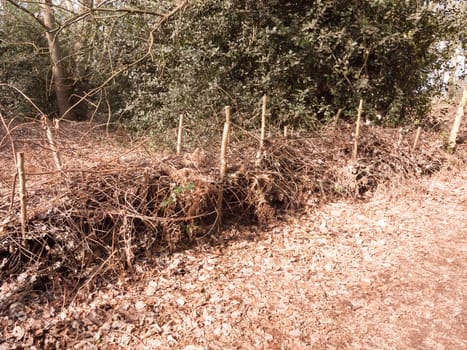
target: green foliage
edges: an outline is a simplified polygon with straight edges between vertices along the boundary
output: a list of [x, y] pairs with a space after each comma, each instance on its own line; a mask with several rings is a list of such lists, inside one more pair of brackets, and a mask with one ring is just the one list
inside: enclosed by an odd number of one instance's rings
[[195, 183], [191, 182], [184, 186], [179, 186], [175, 187], [169, 197], [160, 204], [164, 207], [167, 207], [174, 204], [176, 201], [177, 197], [184, 193], [188, 191], [192, 191], [195, 187]]
[[[185, 10], [165, 23], [160, 30], [155, 31], [154, 42], [150, 45], [150, 35], [160, 18], [148, 13], [92, 13], [77, 21], [69, 21], [70, 14], [56, 7], [56, 16], [60, 23], [69, 23], [58, 32], [70, 81], [70, 89], [87, 91], [102, 86], [89, 98], [98, 108], [96, 116], [111, 116], [137, 130], [159, 130], [175, 127], [180, 113], [187, 115], [188, 130], [195, 128], [198, 134], [210, 133], [220, 122], [219, 114], [225, 105], [231, 105], [236, 122], [248, 127], [258, 122], [260, 98], [265, 93], [270, 96], [271, 118], [276, 125], [314, 126], [316, 122], [330, 120], [340, 108], [346, 117], [353, 118], [359, 98], [365, 99], [366, 118], [370, 118], [377, 113], [385, 116], [384, 123], [396, 124], [410, 121], [411, 117], [424, 115], [431, 97], [441, 89], [436, 75], [451, 54], [450, 46], [440, 45], [443, 40], [456, 46], [459, 41], [465, 43], [464, 13], [459, 2], [437, 1], [434, 7], [425, 6], [423, 1], [391, 1], [331, 0], [311, 1], [271, 0], [266, 2], [253, 0], [193, 0]], [[0, 81], [14, 83], [47, 110], [52, 109], [50, 88], [50, 69], [43, 29], [24, 13], [5, 3], [5, 14], [0, 18]], [[174, 7], [175, 0], [134, 2], [143, 10], [166, 13]], [[19, 108], [18, 101], [2, 95], [2, 104]], [[125, 6], [118, 2], [106, 6]]]
[[[8, 2], [3, 2], [3, 13], [0, 17], [0, 82], [6, 84], [12, 85], [24, 92], [43, 110], [48, 110], [50, 105], [47, 95], [47, 81], [49, 76], [48, 56], [44, 50], [47, 44], [39, 26], [26, 15], [11, 6]], [[0, 107], [4, 112], [9, 111], [15, 111], [15, 113], [25, 113], [31, 110], [30, 106], [14, 90], [3, 87], [0, 91]]]
[[333, 116], [339, 107], [352, 114], [360, 98], [364, 98], [371, 112], [384, 114], [389, 122], [398, 123], [411, 116], [424, 112], [433, 93], [437, 91], [430, 74], [441, 66], [443, 54], [437, 44], [449, 35], [452, 27], [448, 19], [422, 6], [416, 1], [397, 2], [389, 1], [271, 1], [267, 3], [255, 1], [242, 1], [198, 0], [181, 19], [168, 28], [160, 43], [162, 47], [159, 60], [164, 63], [164, 91], [159, 94], [162, 104], [161, 113], [179, 113], [183, 111], [198, 118], [209, 117], [227, 103], [239, 111], [250, 111], [256, 107], [260, 96], [267, 92], [272, 98], [272, 115], [276, 123], [311, 124], [316, 120], [326, 120]]

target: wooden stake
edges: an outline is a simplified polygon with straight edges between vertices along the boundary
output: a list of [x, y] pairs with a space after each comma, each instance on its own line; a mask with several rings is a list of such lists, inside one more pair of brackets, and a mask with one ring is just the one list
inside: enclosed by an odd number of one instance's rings
[[230, 106], [225, 106], [225, 116], [226, 120], [225, 122], [230, 124], [231, 122], [231, 113]]
[[24, 153], [19, 152], [16, 154], [17, 160], [17, 170], [19, 181], [19, 185], [20, 211], [20, 215], [22, 238], [24, 244], [26, 239], [27, 227], [27, 203], [26, 186], [26, 182], [24, 168]]
[[259, 150], [257, 154], [257, 160], [256, 165], [258, 166], [260, 163], [264, 146], [265, 135], [266, 123], [267, 103], [267, 95], [264, 95], [262, 101], [262, 109], [261, 122], [261, 126], [260, 141]]
[[230, 131], [231, 119], [231, 111], [230, 106], [225, 106], [225, 119], [226, 117], [225, 123], [228, 123], [229, 125], [229, 131], [227, 139], [227, 145], [230, 144], [230, 139], [231, 135]]
[[221, 182], [220, 186], [217, 200], [216, 207], [217, 216], [215, 224], [217, 231], [219, 232], [221, 227], [222, 221], [222, 214], [223, 192], [223, 185], [226, 173], [227, 166], [226, 157], [226, 153], [228, 145], [230, 128], [230, 106], [226, 106], [225, 109], [226, 120], [224, 124], [221, 147], [220, 158], [220, 182]]
[[224, 125], [221, 148], [220, 161], [220, 176], [222, 182], [223, 180], [226, 172], [227, 164], [225, 157], [226, 152], [228, 144], [230, 128], [230, 106], [226, 106], [225, 109], [226, 119], [226, 123], [225, 121]]
[[[0, 119], [5, 129], [6, 134], [7, 134], [9, 139], [10, 139], [12, 155], [15, 160], [15, 162], [17, 157], [15, 144], [10, 131], [9, 127], [0, 111]], [[10, 205], [8, 210], [9, 212], [13, 209], [14, 203], [14, 198], [16, 190], [16, 180], [18, 176], [18, 173], [16, 173], [14, 178], [13, 180], [10, 197]]]
[[467, 84], [465, 85], [464, 86], [463, 93], [456, 115], [451, 131], [448, 145], [451, 150], [454, 150], [456, 146], [456, 142], [457, 136], [461, 123], [462, 119], [464, 115], [464, 109], [467, 102]]
[[42, 121], [43, 127], [46, 131], [46, 135], [48, 140], [49, 146], [53, 154], [53, 155], [55, 166], [57, 170], [61, 170], [62, 168], [62, 164], [61, 160], [60, 155], [57, 148], [50, 125], [50, 121], [46, 115], [42, 115]]
[[284, 138], [287, 138], [288, 134], [288, 127], [286, 126], [284, 126]]
[[417, 129], [413, 145], [412, 150], [413, 151], [415, 151], [417, 147], [419, 140], [421, 132], [421, 127], [420, 125]]
[[339, 120], [343, 110], [342, 109], [341, 107], [337, 112], [335, 116], [334, 115], [333, 127], [336, 128], [338, 126]]
[[265, 132], [266, 126], [266, 122], [267, 102], [267, 95], [264, 95], [262, 101], [262, 108], [261, 127], [260, 146], [260, 150], [262, 150], [264, 146]]
[[180, 155], [182, 148], [183, 129], [183, 121], [184, 117], [183, 114], [180, 114], [179, 121], [178, 133], [177, 140], [177, 147], [176, 151], [177, 155]]
[[363, 109], [363, 99], [361, 99], [359, 103], [357, 119], [356, 124], [356, 128], [355, 133], [353, 150], [352, 155], [352, 161], [354, 161], [355, 162], [357, 158], [358, 148], [358, 142], [360, 130], [361, 116]]

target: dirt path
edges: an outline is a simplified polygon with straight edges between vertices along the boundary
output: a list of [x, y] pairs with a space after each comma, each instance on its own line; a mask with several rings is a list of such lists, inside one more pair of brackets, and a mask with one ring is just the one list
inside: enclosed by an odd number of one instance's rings
[[[466, 168], [455, 174], [443, 174], [380, 191], [366, 203], [337, 202], [326, 205], [318, 211], [270, 227], [260, 232], [232, 231], [230, 235], [242, 237], [219, 247], [201, 247], [161, 258], [156, 266], [139, 265], [140, 282], [112, 284], [89, 297], [88, 301], [77, 303], [61, 311], [58, 304], [45, 308], [36, 320], [10, 321], [3, 334], [8, 340], [0, 349], [9, 349], [15, 337], [27, 344], [27, 334], [36, 329], [48, 343], [61, 347], [80, 349], [186, 349], [460, 349], [467, 349], [467, 172]], [[13, 331], [15, 326], [27, 331], [22, 337]]]

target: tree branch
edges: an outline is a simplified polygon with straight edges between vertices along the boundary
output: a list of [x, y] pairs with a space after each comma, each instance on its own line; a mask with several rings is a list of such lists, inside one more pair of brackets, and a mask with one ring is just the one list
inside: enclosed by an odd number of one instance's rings
[[160, 17], [164, 17], [167, 15], [166, 14], [158, 12], [141, 9], [135, 8], [115, 8], [101, 7], [97, 7], [89, 10], [89, 12], [109, 12], [118, 13], [139, 14], [146, 14]]
[[154, 36], [155, 32], [159, 30], [169, 19], [185, 8], [188, 4], [190, 0], [183, 0], [180, 4], [171, 11], [163, 15], [153, 29], [149, 32], [148, 39], [148, 45], [145, 53], [139, 58], [129, 64], [123, 66], [118, 69], [111, 74], [105, 81], [95, 88], [87, 92], [66, 111], [61, 118], [67, 115], [69, 112], [83, 101], [96, 94], [117, 76], [144, 61], [147, 57], [151, 56], [151, 52], [153, 48], [154, 42]]
[[47, 28], [43, 21], [38, 18], [35, 14], [31, 12], [27, 9], [18, 4], [14, 1], [10, 0], [5, 0], [13, 6], [17, 8], [31, 17], [39, 24], [42, 28], [47, 29]]

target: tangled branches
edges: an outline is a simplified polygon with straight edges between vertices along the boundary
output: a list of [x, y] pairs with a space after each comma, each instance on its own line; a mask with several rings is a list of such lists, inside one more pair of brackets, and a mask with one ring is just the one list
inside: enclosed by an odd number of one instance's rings
[[426, 145], [423, 152], [412, 152], [409, 143], [399, 139], [397, 130], [369, 128], [361, 140], [359, 159], [354, 163], [349, 163], [351, 144], [349, 128], [344, 127], [323, 132], [319, 136], [279, 138], [266, 140], [261, 162], [255, 162], [256, 144], [244, 141], [231, 147], [228, 156], [230, 165], [223, 181], [218, 178], [216, 157], [204, 157], [196, 162], [177, 156], [167, 156], [160, 159], [142, 159], [114, 162], [101, 162], [77, 171], [63, 171], [30, 193], [31, 197], [26, 242], [20, 242], [20, 226], [14, 213], [9, 212], [6, 206], [0, 209], [6, 216], [0, 227], [0, 275], [2, 279], [25, 272], [36, 276], [34, 283], [51, 284], [55, 276], [75, 288], [91, 278], [117, 272], [133, 271], [135, 259], [142, 256], [152, 257], [163, 251], [172, 251], [212, 232], [216, 219], [216, 201], [219, 191], [224, 191], [222, 210], [227, 222], [265, 222], [274, 218], [279, 210], [296, 209], [345, 196], [360, 198], [375, 189], [377, 185], [394, 179], [431, 174], [441, 167], [443, 160], [442, 152]]

